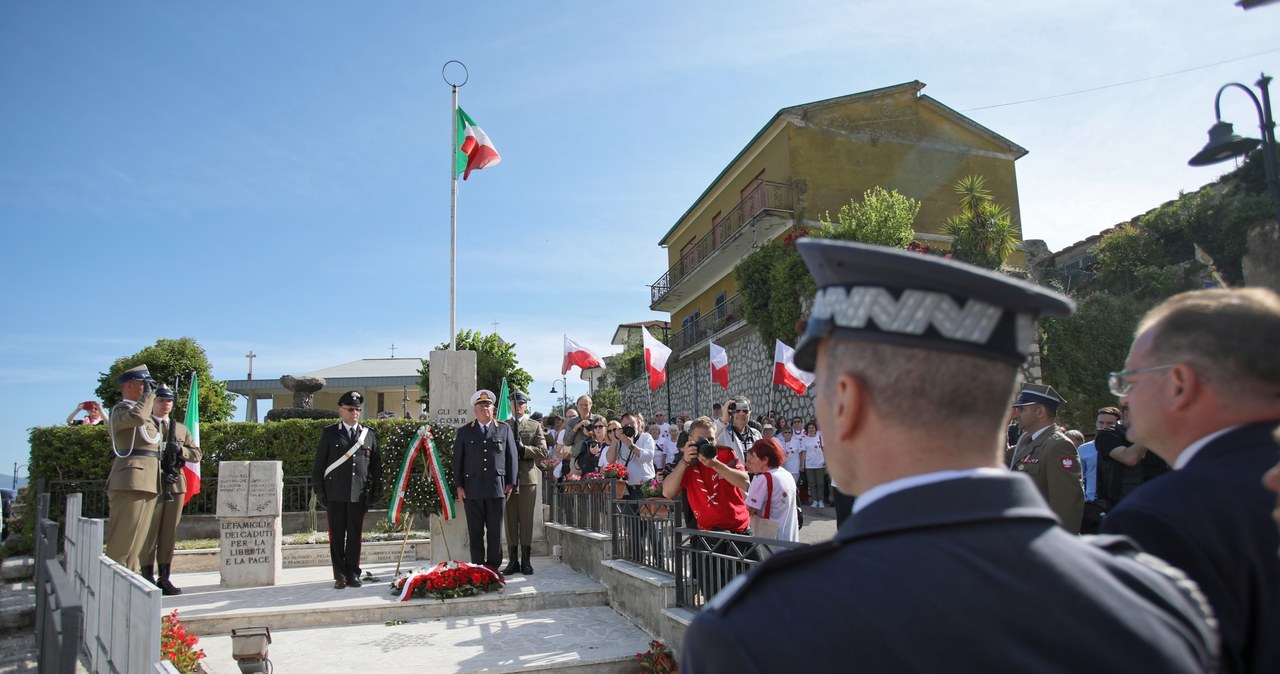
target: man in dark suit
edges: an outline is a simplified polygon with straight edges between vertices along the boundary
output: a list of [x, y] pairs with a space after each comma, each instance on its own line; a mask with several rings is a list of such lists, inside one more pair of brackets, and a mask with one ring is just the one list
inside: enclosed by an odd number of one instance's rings
[[1130, 535], [1145, 549], [1182, 569], [1202, 587], [1218, 618], [1222, 640], [1223, 672], [1280, 672], [1280, 563], [1275, 556], [1280, 537], [1269, 516], [1274, 503], [1259, 479], [1275, 461], [1280, 446], [1273, 435], [1280, 424], [1280, 364], [1273, 347], [1280, 330], [1280, 296], [1266, 288], [1200, 290], [1176, 295], [1151, 310], [1140, 322], [1123, 371], [1110, 375], [1110, 388], [1129, 408], [1129, 437], [1172, 465], [1175, 470], [1136, 489], [1103, 520], [1102, 532]]
[[517, 478], [517, 445], [514, 433], [509, 425], [497, 422], [494, 417], [495, 395], [487, 389], [480, 389], [471, 398], [475, 420], [457, 429], [453, 454], [453, 478], [466, 513], [472, 564], [483, 565], [498, 573], [502, 558], [501, 539], [505, 501], [514, 491]]
[[[1018, 368], [1028, 354], [1037, 315], [1067, 316], [1073, 303], [1057, 293], [962, 263], [887, 248], [840, 241], [801, 239], [797, 245], [819, 289], [794, 362], [817, 375], [815, 409], [824, 437], [827, 466], [840, 489], [857, 496], [853, 513], [830, 542], [772, 556], [722, 592], [696, 617], [684, 635], [680, 672], [864, 671], [869, 672], [1204, 672], [1214, 665], [1214, 635], [1199, 597], [1173, 580], [1186, 578], [1158, 560], [1139, 555], [1125, 539], [1090, 541], [1064, 531], [1031, 480], [1000, 466], [1004, 432]], [[819, 587], [821, 603], [796, 601]]]
[[162, 440], [152, 415], [155, 401], [155, 383], [146, 365], [139, 365], [125, 371], [116, 378], [124, 398], [112, 408], [109, 423], [109, 431], [115, 458], [106, 485], [109, 502], [109, 518], [105, 554], [133, 572], [141, 569], [141, 555], [160, 493], [160, 452]]
[[374, 431], [360, 424], [363, 395], [357, 391], [347, 391], [338, 400], [341, 422], [327, 426], [322, 430], [313, 467], [312, 481], [319, 502], [326, 504], [328, 520], [331, 559], [336, 589], [361, 586], [359, 559], [364, 518], [370, 504], [380, 499], [382, 488], [382, 474], [380, 456]]
[[506, 505], [505, 522], [509, 563], [502, 571], [505, 576], [519, 572], [527, 576], [535, 573], [531, 563], [534, 510], [542, 506], [537, 499], [537, 488], [541, 474], [538, 462], [548, 456], [546, 440], [540, 421], [526, 415], [530, 399], [528, 395], [520, 390], [511, 394], [512, 418], [507, 422], [514, 432], [517, 445], [517, 488]]
[[1063, 401], [1052, 387], [1044, 384], [1026, 384], [1014, 404], [1022, 434], [1014, 448], [1008, 464], [1010, 469], [1024, 474], [1031, 478], [1066, 530], [1079, 534], [1082, 522], [1084, 498], [1079, 459], [1076, 446], [1056, 428], [1056, 410]]

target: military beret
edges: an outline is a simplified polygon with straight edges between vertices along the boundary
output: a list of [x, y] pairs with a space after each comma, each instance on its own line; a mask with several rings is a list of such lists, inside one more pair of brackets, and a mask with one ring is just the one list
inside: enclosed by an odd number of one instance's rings
[[1056, 292], [969, 264], [893, 248], [824, 239], [802, 238], [796, 244], [818, 287], [804, 335], [797, 346], [794, 363], [809, 372], [815, 367], [818, 342], [825, 336], [884, 343], [906, 347], [973, 354], [1017, 365], [1024, 362], [1036, 333], [1036, 320], [1039, 315], [1067, 316], [1075, 309], [1074, 301]]
[[512, 402], [518, 402], [529, 403], [532, 399], [524, 392], [517, 390], [511, 394], [510, 398]]
[[146, 364], [136, 366], [125, 371], [116, 378], [117, 384], [123, 384], [129, 381], [141, 381], [151, 377]]
[[358, 391], [352, 390], [345, 393], [339, 398], [338, 403], [339, 407], [346, 406], [362, 406], [364, 398], [362, 394]]
[[1065, 403], [1064, 399], [1049, 385], [1028, 383], [1023, 388], [1013, 406], [1017, 407], [1034, 404], [1041, 404], [1052, 410], [1056, 410], [1059, 405]]
[[156, 388], [155, 397], [159, 399], [166, 399], [173, 400], [175, 397], [173, 390], [164, 384], [159, 384]]
[[481, 389], [474, 393], [471, 398], [471, 403], [473, 406], [485, 402], [492, 404], [496, 403], [496, 398], [492, 391], [485, 389]]

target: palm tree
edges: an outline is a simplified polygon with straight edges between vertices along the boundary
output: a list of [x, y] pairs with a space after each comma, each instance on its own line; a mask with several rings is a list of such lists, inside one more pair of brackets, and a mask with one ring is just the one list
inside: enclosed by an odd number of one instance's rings
[[1014, 250], [1018, 240], [1008, 209], [996, 203], [988, 190], [984, 188], [985, 178], [978, 175], [970, 175], [957, 182], [955, 190], [960, 197], [960, 213], [952, 216], [943, 224], [943, 232], [952, 237], [952, 252], [953, 258], [990, 269], [998, 269]]

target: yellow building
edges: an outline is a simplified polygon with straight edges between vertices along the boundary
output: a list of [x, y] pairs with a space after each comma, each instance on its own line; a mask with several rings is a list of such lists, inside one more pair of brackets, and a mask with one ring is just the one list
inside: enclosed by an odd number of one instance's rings
[[797, 227], [817, 227], [819, 217], [830, 213], [833, 220], [839, 208], [876, 186], [897, 191], [922, 202], [916, 225], [919, 242], [946, 245], [947, 237], [939, 233], [945, 220], [959, 211], [955, 183], [969, 174], [981, 174], [997, 202], [1009, 209], [1016, 229], [1021, 229], [1014, 163], [1026, 150], [920, 92], [926, 85], [917, 81], [781, 109], [730, 162], [658, 243], [669, 250], [669, 269], [651, 287], [651, 310], [670, 312], [675, 349], [696, 346], [707, 333], [732, 324], [741, 316], [733, 271], [738, 262], [759, 245]]
[[[915, 225], [919, 243], [948, 249], [950, 239], [940, 233], [945, 220], [959, 211], [955, 183], [968, 175], [979, 174], [998, 203], [1008, 208], [1020, 238], [1021, 224], [1014, 162], [1027, 153], [1023, 148], [920, 92], [925, 84], [912, 82], [782, 109], [732, 159], [658, 243], [668, 249], [668, 270], [651, 285], [651, 309], [671, 313], [669, 344], [673, 350], [666, 388], [649, 396], [638, 379], [623, 390], [624, 407], [654, 405], [657, 412], [705, 414], [730, 394], [750, 396], [757, 408], [807, 418], [812, 414], [812, 397], [780, 393], [771, 383], [773, 345], [764, 345], [744, 321], [734, 270], [742, 259], [767, 241], [804, 228], [816, 227], [824, 214], [834, 219], [838, 209], [876, 186], [902, 193], [922, 203]], [[710, 383], [707, 357], [710, 340], [728, 350], [730, 386], [728, 392]], [[1009, 262], [1021, 265], [1020, 252]]]

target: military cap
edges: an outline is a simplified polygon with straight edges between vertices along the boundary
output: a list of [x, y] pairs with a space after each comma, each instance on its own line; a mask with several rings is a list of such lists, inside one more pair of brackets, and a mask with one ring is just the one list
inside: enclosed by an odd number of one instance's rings
[[129, 381], [141, 381], [151, 377], [147, 366], [144, 364], [129, 369], [119, 375], [116, 379], [117, 384], [123, 384]]
[[826, 336], [891, 344], [906, 347], [971, 354], [1017, 365], [1024, 362], [1035, 334], [1037, 316], [1067, 316], [1074, 310], [1075, 302], [1057, 292], [968, 264], [893, 248], [842, 241], [802, 238], [796, 244], [818, 288], [805, 332], [795, 352], [794, 363], [808, 372], [815, 368], [818, 342]]
[[173, 390], [163, 383], [156, 386], [155, 397], [159, 399], [164, 399], [173, 400], [175, 397]]
[[352, 390], [342, 394], [338, 401], [338, 406], [354, 406], [358, 407], [362, 406], [364, 398], [362, 394], [358, 391]]
[[471, 396], [471, 404], [474, 405], [486, 402], [492, 404], [496, 403], [496, 398], [492, 391], [485, 389], [480, 389]]
[[531, 401], [530, 397], [526, 393], [522, 391], [516, 390], [511, 394], [510, 399], [513, 402], [519, 402], [528, 403]]
[[1056, 410], [1059, 405], [1065, 403], [1064, 399], [1049, 385], [1028, 383], [1023, 388], [1013, 406], [1017, 407], [1034, 404], [1041, 404], [1052, 410]]

